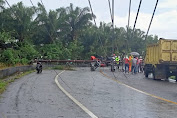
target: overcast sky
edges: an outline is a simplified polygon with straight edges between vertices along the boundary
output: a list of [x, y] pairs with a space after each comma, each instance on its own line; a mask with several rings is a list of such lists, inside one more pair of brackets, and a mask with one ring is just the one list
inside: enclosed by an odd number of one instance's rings
[[[149, 34], [153, 34], [151, 35], [157, 34], [159, 37], [169, 39], [177, 39], [177, 0], [159, 0], [159, 3], [157, 7], [155, 16], [150, 29]], [[146, 32], [153, 12], [156, 1], [157, 0], [142, 0], [142, 3], [139, 15], [137, 22], [136, 28], [140, 28], [142, 30]], [[100, 24], [97, 22], [103, 21], [106, 23], [111, 22], [110, 13], [109, 11], [108, 0], [90, 0], [92, 5], [93, 11], [97, 18], [96, 19], [97, 23]], [[129, 0], [115, 0], [115, 25], [118, 27], [124, 27], [127, 25], [128, 15], [128, 10]], [[85, 7], [89, 7], [88, 0], [43, 0], [43, 2], [45, 6], [48, 10], [51, 9], [55, 9], [61, 7], [65, 7], [69, 6], [70, 2], [74, 4], [74, 6], [78, 6], [82, 8]], [[136, 14], [140, 0], [132, 0], [130, 26], [133, 27], [135, 19]], [[23, 1], [24, 5], [28, 6], [32, 6], [30, 0], [7, 0], [9, 3], [11, 5], [18, 2]], [[41, 1], [39, 0], [32, 0], [35, 6], [36, 5], [37, 7], [37, 3]]]

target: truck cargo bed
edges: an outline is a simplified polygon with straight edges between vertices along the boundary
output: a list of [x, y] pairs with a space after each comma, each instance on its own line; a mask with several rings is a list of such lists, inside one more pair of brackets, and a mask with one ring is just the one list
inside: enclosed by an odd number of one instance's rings
[[158, 40], [160, 41], [156, 44], [150, 45], [147, 47], [146, 57], [145, 58], [145, 63], [148, 64], [160, 64], [164, 63], [169, 64], [171, 63], [174, 64], [176, 63], [177, 65], [177, 40], [161, 39]]

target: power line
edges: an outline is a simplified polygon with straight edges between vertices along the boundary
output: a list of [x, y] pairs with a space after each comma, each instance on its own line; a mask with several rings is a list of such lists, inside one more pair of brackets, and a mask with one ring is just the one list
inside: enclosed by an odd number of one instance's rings
[[139, 13], [139, 11], [141, 6], [142, 0], [140, 0], [140, 1], [137, 13], [134, 24], [132, 35], [132, 39], [133, 37], [135, 28], [137, 20]]
[[152, 21], [156, 10], [156, 8], [158, 4], [158, 1], [160, 0], [157, 0], [156, 3], [153, 13], [151, 19], [147, 32], [145, 38], [146, 41], [147, 37], [147, 36], [149, 32], [149, 30], [151, 26]]
[[109, 9], [111, 18], [111, 20], [113, 23], [112, 18], [113, 20], [112, 13], [112, 12], [110, 0], [108, 0]]
[[[12, 11], [15, 17], [21, 22], [22, 22], [17, 13], [17, 12]], [[12, 10], [12, 8], [8, 1], [6, 0], [5, 0], [11, 10]]]
[[114, 29], [114, 0], [112, 0], [112, 23]]
[[[49, 32], [46, 26], [45, 27], [45, 28], [48, 34], [54, 43], [56, 42], [54, 41], [53, 38]], [[36, 14], [38, 14], [32, 1], [33, 0], [30, 0], [31, 3], [34, 9]], [[62, 52], [61, 54], [64, 59], [65, 57], [63, 53]], [[58, 34], [57, 37], [59, 38]], [[41, 0], [42, 4], [44, 3], [42, 2]], [[56, 31], [55, 28], [54, 30]], [[44, 6], [44, 5], [43, 4], [43, 6]], [[55, 33], [56, 33], [56, 32], [55, 31]]]
[[92, 13], [92, 17], [94, 18], [94, 22], [97, 27], [96, 23], [96, 20], [95, 20], [92, 8], [90, 0], [88, 0], [90, 8]]
[[[53, 41], [54, 41], [53, 38], [49, 32], [46, 26], [45, 27], [45, 28], [49, 36], [52, 40]], [[32, 1], [33, 0], [30, 0], [31, 3], [34, 9], [36, 14], [38, 14]]]
[[[113, 24], [111, 26], [113, 30], [113, 33], [114, 33], [114, 16], [113, 18], [114, 12], [113, 10], [114, 6], [114, 1], [112, 0], [112, 8], [111, 10], [111, 5], [110, 0], [108, 0], [109, 9], [111, 18], [111, 22]], [[113, 53], [113, 42], [114, 34], [113, 34], [112, 39], [112, 55]]]
[[130, 18], [131, 6], [131, 0], [130, 0], [129, 5], [129, 9], [128, 22], [128, 27], [129, 29]]
[[[114, 28], [114, 0], [112, 0], [112, 11], [111, 8], [110, 0], [108, 0], [108, 2], [110, 13], [112, 24], [112, 33], [113, 31], [112, 40], [112, 55], [114, 52], [114, 46], [113, 41], [115, 37]], [[114, 62], [112, 58], [111, 63], [111, 71], [114, 72], [115, 71], [114, 66]]]
[[[51, 21], [50, 17], [49, 20], [52, 26], [57, 37], [59, 38], [58, 33], [57, 35], [56, 30], [52, 22]], [[45, 9], [45, 7], [42, 0], [41, 1], [41, 2], [44, 7]]]
[[113, 30], [112, 43], [112, 55], [114, 52], [114, 46], [113, 41], [115, 37], [114, 30], [114, 0], [112, 0], [112, 29], [113, 27], [112, 31]]
[[130, 19], [131, 7], [131, 0], [129, 2], [129, 11], [128, 20], [127, 31], [127, 35], [126, 46], [127, 52], [128, 50], [128, 45], [129, 33], [129, 29]]
[[5, 0], [9, 7], [11, 8], [11, 7], [8, 1], [6, 0]]
[[[96, 22], [93, 12], [90, 0], [88, 0], [90, 8], [92, 13], [92, 17], [94, 18], [94, 22], [97, 27]], [[101, 40], [99, 35], [97, 33], [97, 36], [101, 43], [102, 49], [103, 49], [105, 54], [106, 54], [105, 48], [104, 48], [102, 40]]]

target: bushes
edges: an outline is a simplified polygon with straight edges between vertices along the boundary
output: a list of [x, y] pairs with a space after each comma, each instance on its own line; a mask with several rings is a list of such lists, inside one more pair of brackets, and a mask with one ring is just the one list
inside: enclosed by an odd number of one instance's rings
[[4, 50], [1, 55], [1, 62], [3, 62], [9, 65], [13, 64], [11, 65], [13, 65], [17, 63], [18, 63], [19, 60], [18, 53], [12, 49], [6, 49], [8, 50]]
[[2, 51], [0, 55], [0, 61], [6, 64], [10, 65], [14, 65], [19, 63], [21, 64], [25, 64], [29, 63], [30, 60], [34, 58], [37, 54], [37, 52], [33, 47], [28, 44], [17, 48], [17, 49], [10, 48]]

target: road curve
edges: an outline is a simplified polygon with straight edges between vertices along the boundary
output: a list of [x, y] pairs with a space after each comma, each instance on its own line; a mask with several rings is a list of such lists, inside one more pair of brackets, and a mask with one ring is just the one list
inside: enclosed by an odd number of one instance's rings
[[[177, 105], [163, 101], [141, 93], [134, 90], [118, 83], [110, 79], [99, 72], [99, 69], [93, 72], [90, 71], [90, 68], [76, 68], [76, 71], [66, 71], [60, 75], [59, 74], [58, 80], [62, 87], [71, 95], [78, 101], [100, 118], [175, 118], [177, 115]], [[32, 73], [26, 76], [17, 80], [9, 86], [6, 92], [2, 96], [0, 100], [0, 118], [65, 118], [90, 118], [90, 116], [86, 113], [64, 94], [57, 86], [54, 80], [55, 76], [62, 71], [46, 70], [41, 74]], [[152, 92], [154, 87], [156, 95], [165, 96], [165, 94], [168, 95], [168, 93], [158, 94], [162, 90], [158, 90], [157, 87], [161, 88], [161, 83], [153, 83], [153, 81], [146, 79], [144, 79], [142, 74], [135, 75], [127, 74], [127, 79], [122, 72], [115, 72], [114, 75], [110, 72], [109, 68], [102, 68], [102, 71], [109, 76], [114, 77], [118, 80], [136, 88], [140, 90], [148, 90], [145, 92]], [[162, 83], [164, 85], [168, 86], [169, 90], [173, 89], [172, 83]], [[172, 96], [168, 98], [176, 98]]]
[[58, 88], [54, 80], [55, 76], [61, 71], [57, 71], [57, 73], [53, 70], [45, 70], [40, 74], [33, 73], [17, 80], [8, 87], [7, 91], [3, 94], [1, 99], [0, 100], [0, 118], [91, 118], [73, 102], [61, 91]]

